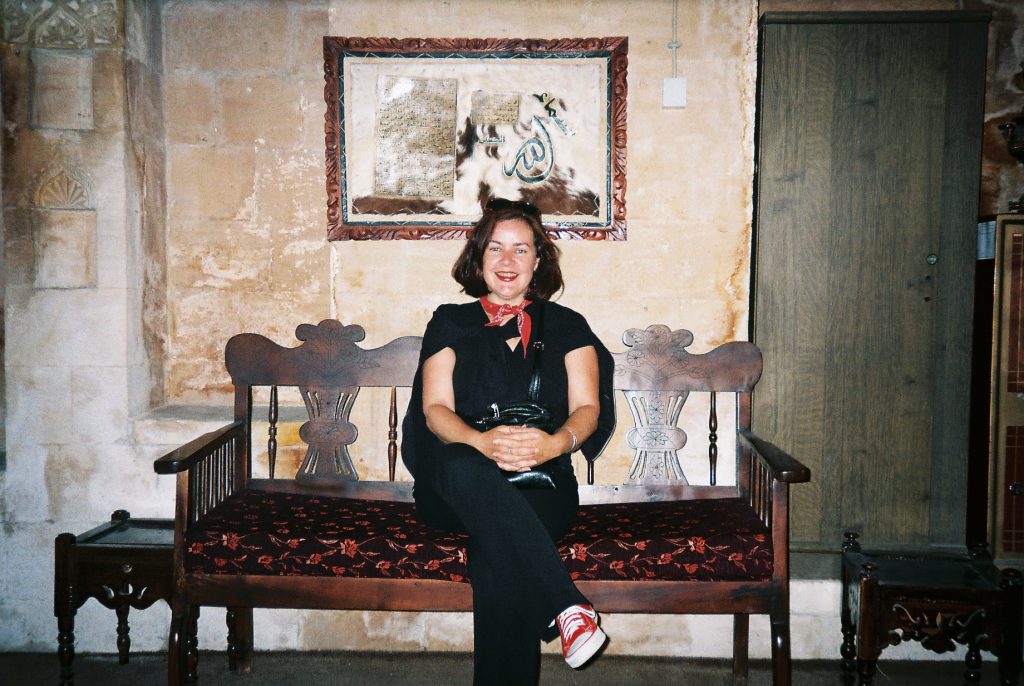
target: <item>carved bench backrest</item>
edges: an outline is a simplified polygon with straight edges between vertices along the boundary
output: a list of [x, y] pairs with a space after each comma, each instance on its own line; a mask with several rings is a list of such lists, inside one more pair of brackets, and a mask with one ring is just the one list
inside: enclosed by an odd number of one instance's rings
[[[358, 480], [348, 446], [355, 442], [358, 432], [350, 417], [352, 406], [361, 387], [398, 387], [411, 385], [415, 373], [421, 342], [421, 337], [401, 337], [377, 349], [364, 349], [355, 344], [365, 339], [365, 331], [359, 325], [345, 326], [335, 320], [323, 320], [318, 325], [304, 324], [296, 328], [296, 338], [304, 343], [294, 348], [285, 348], [258, 334], [239, 334], [229, 339], [225, 354], [227, 368], [235, 387], [235, 417], [249, 422], [251, 441], [252, 387], [267, 386], [271, 388], [270, 398], [268, 451], [272, 479], [274, 473], [278, 411], [277, 386], [296, 386], [306, 407], [308, 419], [300, 428], [299, 435], [307, 445], [306, 455], [295, 478], [299, 481], [323, 481]], [[395, 440], [397, 436], [394, 397], [392, 392], [392, 418], [389, 430], [395, 435], [389, 443], [390, 474], [393, 479], [397, 450]]]
[[634, 453], [627, 480], [631, 482], [688, 484], [677, 454], [687, 442], [686, 433], [678, 425], [679, 416], [691, 392], [708, 392], [710, 397], [708, 423], [710, 484], [715, 485], [717, 478], [718, 439], [717, 393], [734, 393], [736, 398], [736, 421], [741, 428], [750, 429], [750, 394], [762, 373], [762, 356], [756, 346], [747, 342], [728, 342], [704, 354], [691, 354], [685, 348], [693, 342], [693, 334], [687, 330], [671, 330], [663, 325], [653, 325], [645, 329], [628, 329], [621, 339], [628, 350], [612, 354], [615, 361], [614, 387], [624, 395], [635, 424], [626, 435], [627, 443]]
[[[226, 346], [226, 365], [236, 389], [235, 417], [252, 424], [252, 388], [264, 385], [270, 388], [268, 452], [272, 479], [277, 446], [277, 386], [297, 386], [309, 417], [298, 432], [308, 448], [295, 478], [299, 481], [334, 481], [359, 479], [348, 449], [359, 434], [349, 416], [360, 387], [391, 387], [388, 452], [390, 479], [394, 479], [397, 450], [398, 411], [394, 388], [411, 386], [422, 339], [413, 336], [398, 338], [379, 348], [365, 349], [356, 345], [366, 337], [362, 326], [345, 326], [335, 320], [324, 320], [317, 325], [301, 324], [295, 331], [301, 345], [288, 349], [259, 334], [238, 334]], [[646, 329], [628, 329], [623, 336], [626, 351], [613, 353], [615, 364], [614, 387], [624, 395], [635, 422], [625, 439], [634, 452], [629, 482], [687, 483], [677, 455], [686, 442], [686, 434], [676, 423], [691, 392], [710, 393], [709, 432], [709, 460], [711, 483], [715, 484], [717, 461], [717, 393], [728, 392], [736, 395], [736, 420], [741, 428], [750, 428], [750, 394], [763, 369], [760, 351], [750, 342], [728, 342], [704, 354], [690, 354], [685, 348], [694, 341], [691, 332], [654, 324]]]

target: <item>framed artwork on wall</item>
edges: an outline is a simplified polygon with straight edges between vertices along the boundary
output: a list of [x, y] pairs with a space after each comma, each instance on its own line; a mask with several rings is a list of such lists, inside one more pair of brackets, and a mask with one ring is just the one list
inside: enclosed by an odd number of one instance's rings
[[627, 45], [626, 37], [543, 40], [499, 39], [411, 39], [324, 37], [328, 240], [464, 238], [492, 196], [529, 202], [540, 210], [545, 226], [554, 237], [625, 240]]

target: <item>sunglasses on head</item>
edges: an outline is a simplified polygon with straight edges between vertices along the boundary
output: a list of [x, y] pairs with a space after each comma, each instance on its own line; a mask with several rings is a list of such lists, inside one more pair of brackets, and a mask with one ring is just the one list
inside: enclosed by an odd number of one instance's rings
[[539, 217], [541, 214], [537, 207], [528, 202], [522, 201], [516, 201], [503, 198], [491, 198], [486, 205], [486, 211], [498, 211], [508, 209], [514, 209], [527, 214], [531, 214]]

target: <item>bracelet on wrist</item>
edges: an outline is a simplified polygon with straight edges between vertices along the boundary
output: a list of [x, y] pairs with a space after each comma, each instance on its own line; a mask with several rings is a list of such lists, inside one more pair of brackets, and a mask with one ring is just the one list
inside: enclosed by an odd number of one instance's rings
[[578, 440], [577, 436], [574, 431], [566, 426], [560, 427], [570, 434], [572, 442], [571, 446], [568, 452], [571, 453], [577, 449], [578, 445]]

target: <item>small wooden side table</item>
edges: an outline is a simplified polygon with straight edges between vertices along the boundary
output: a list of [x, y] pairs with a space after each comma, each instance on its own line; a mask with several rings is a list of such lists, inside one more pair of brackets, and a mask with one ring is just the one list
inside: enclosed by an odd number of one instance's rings
[[173, 587], [173, 519], [132, 519], [127, 511], [119, 510], [113, 513], [109, 522], [78, 536], [68, 533], [60, 533], [55, 540], [54, 612], [58, 623], [58, 655], [60, 663], [60, 684], [73, 685], [74, 633], [74, 620], [77, 609], [93, 597], [106, 607], [115, 610], [117, 618], [117, 643], [120, 665], [128, 662], [130, 642], [127, 618], [130, 608], [146, 609], [160, 599], [170, 604]]
[[984, 549], [961, 555], [915, 554], [862, 551], [856, 533], [846, 533], [842, 549], [842, 600], [841, 617], [843, 640], [841, 651], [844, 683], [850, 684], [858, 674], [860, 686], [872, 685], [879, 655], [886, 647], [910, 640], [919, 641], [924, 648], [939, 653], [953, 650], [956, 643], [967, 646], [964, 679], [967, 684], [980, 684], [981, 650], [997, 655], [1001, 685], [1010, 686], [1017, 684], [1022, 658], [1022, 616], [1024, 612], [1021, 573], [1013, 568], [999, 571]]

